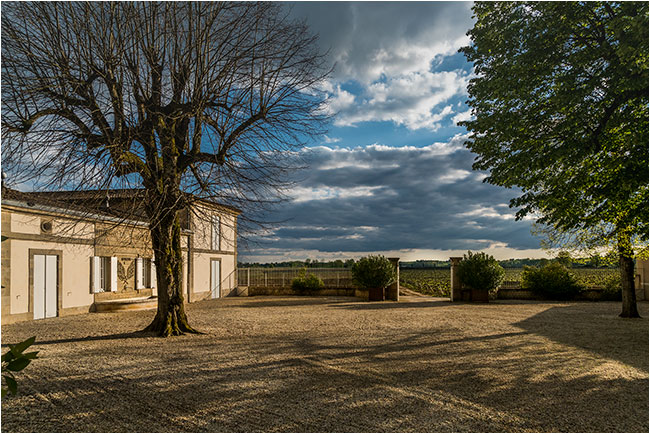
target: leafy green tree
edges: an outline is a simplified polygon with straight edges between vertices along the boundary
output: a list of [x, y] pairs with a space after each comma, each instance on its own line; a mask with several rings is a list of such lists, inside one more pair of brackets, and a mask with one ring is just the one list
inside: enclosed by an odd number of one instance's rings
[[612, 239], [618, 252], [623, 288], [623, 317], [638, 317], [634, 289], [634, 240], [648, 241], [648, 3], [638, 2], [498, 2], [475, 4], [473, 9], [477, 24], [469, 32], [471, 45], [460, 49], [474, 65], [477, 77], [471, 80], [468, 90], [474, 119], [462, 123], [472, 133], [466, 146], [477, 155], [473, 168], [490, 172], [485, 181], [495, 185], [521, 188], [521, 195], [512, 199], [510, 205], [518, 208], [517, 219], [530, 215], [561, 232], [605, 227], [605, 245]]
[[571, 253], [565, 250], [559, 251], [555, 259], [556, 261], [557, 262], [567, 268], [571, 268], [573, 260]]

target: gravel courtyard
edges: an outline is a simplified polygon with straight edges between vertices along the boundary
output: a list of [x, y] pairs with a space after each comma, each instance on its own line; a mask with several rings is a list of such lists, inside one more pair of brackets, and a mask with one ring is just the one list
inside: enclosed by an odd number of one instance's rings
[[206, 334], [163, 339], [138, 333], [153, 318], [153, 311], [89, 314], [2, 326], [2, 345], [36, 335], [41, 357], [19, 375], [19, 396], [2, 399], [2, 431], [55, 432], [264, 431], [335, 432], [415, 431], [419, 432], [498, 431], [648, 432], [648, 303], [638, 303], [643, 320], [619, 319], [620, 303], [555, 303], [500, 301], [486, 305], [458, 304], [426, 297], [404, 297], [400, 302], [369, 303], [341, 297], [252, 297], [211, 300], [188, 305], [189, 322]]

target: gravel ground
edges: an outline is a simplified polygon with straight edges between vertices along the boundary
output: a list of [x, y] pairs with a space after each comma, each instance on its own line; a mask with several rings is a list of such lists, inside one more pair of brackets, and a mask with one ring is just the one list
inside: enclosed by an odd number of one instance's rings
[[620, 303], [557, 303], [498, 301], [485, 305], [456, 303], [425, 297], [405, 297], [399, 302], [368, 303], [340, 297], [251, 297], [213, 300], [187, 305], [190, 322], [206, 334], [163, 339], [138, 333], [152, 319], [153, 311], [90, 314], [2, 326], [2, 344], [13, 343], [36, 334], [41, 357], [19, 375], [19, 396], [2, 400], [2, 431], [51, 432], [341, 432], [501, 432], [505, 431], [648, 432], [648, 302], [638, 303], [644, 320], [619, 319]]

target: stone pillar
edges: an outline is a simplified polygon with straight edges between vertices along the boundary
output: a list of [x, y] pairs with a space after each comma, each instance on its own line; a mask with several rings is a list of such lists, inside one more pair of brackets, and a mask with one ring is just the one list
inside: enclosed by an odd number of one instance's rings
[[394, 267], [396, 275], [396, 281], [392, 284], [386, 288], [386, 292], [385, 297], [386, 300], [390, 300], [399, 301], [399, 258], [387, 258], [390, 260]]
[[452, 302], [462, 301], [462, 296], [461, 291], [462, 287], [459, 279], [457, 273], [459, 264], [463, 257], [450, 257], [451, 271], [451, 294], [450, 294]]

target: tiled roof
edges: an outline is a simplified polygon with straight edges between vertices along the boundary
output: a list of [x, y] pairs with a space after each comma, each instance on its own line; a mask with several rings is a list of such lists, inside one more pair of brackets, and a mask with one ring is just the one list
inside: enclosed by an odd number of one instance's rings
[[[146, 218], [142, 203], [145, 190], [136, 188], [126, 189], [91, 190], [24, 192], [2, 186], [2, 198], [30, 203], [39, 204], [66, 209], [68, 208], [108, 216], [142, 219]], [[212, 205], [224, 208], [237, 214], [241, 213], [240, 209], [191, 195], [193, 199]]]

